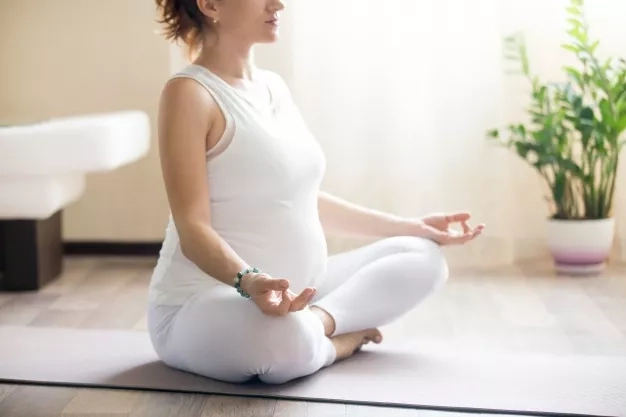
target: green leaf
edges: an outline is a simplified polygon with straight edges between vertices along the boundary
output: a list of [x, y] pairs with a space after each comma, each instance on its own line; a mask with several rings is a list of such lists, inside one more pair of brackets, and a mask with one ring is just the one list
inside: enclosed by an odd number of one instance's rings
[[577, 84], [577, 85], [582, 86], [583, 82], [582, 77], [580, 72], [572, 67], [565, 67], [564, 69]]
[[559, 164], [577, 177], [583, 179], [585, 176], [584, 172], [580, 166], [570, 159], [563, 159]]
[[596, 135], [594, 139], [594, 149], [597, 153], [599, 155], [605, 158], [608, 154], [607, 147], [606, 149], [606, 144], [608, 140], [605, 135]]
[[616, 122], [615, 127], [616, 133], [621, 134], [626, 128], [626, 114], [622, 114], [621, 118]]
[[602, 99], [599, 104], [599, 108], [602, 116], [602, 120], [605, 125], [610, 127], [614, 125], [614, 121], [610, 104], [608, 100], [606, 99]]
[[568, 31], [566, 32], [575, 39], [579, 41], [583, 45], [587, 43], [587, 37], [585, 33], [580, 31], [579, 28], [575, 28]]
[[532, 132], [532, 135], [536, 142], [541, 146], [546, 146], [552, 143], [554, 137], [554, 133], [553, 129], [551, 125], [551, 117], [547, 116], [544, 122], [545, 124], [540, 130]]
[[580, 8], [576, 6], [570, 6], [565, 9], [569, 14], [577, 16], [580, 16], [582, 13]]
[[583, 6], [583, 0], [571, 0], [571, 4], [575, 5], [576, 6]]
[[591, 120], [591, 122], [594, 118], [594, 114], [593, 109], [587, 106], [581, 110], [581, 111], [579, 115], [582, 120]]
[[577, 95], [573, 98], [572, 103], [572, 107], [574, 111], [580, 112], [582, 109], [583, 104], [583, 100], [582, 96], [578, 95]]
[[498, 139], [499, 137], [499, 130], [497, 129], [492, 129], [487, 132], [487, 137], [489, 138]]
[[566, 50], [576, 53], [578, 53], [581, 51], [580, 47], [576, 45], [566, 44], [562, 44], [561, 47]]
[[526, 159], [528, 154], [530, 150], [529, 144], [522, 142], [516, 142], [515, 145], [515, 149], [518, 155], [522, 158]]
[[544, 86], [541, 86], [537, 92], [537, 96], [538, 100], [542, 102], [545, 101], [546, 97], [546, 94], [548, 90], [548, 87]]
[[576, 28], [577, 28], [582, 26], [582, 22], [577, 18], [568, 18], [567, 21], [568, 22]]

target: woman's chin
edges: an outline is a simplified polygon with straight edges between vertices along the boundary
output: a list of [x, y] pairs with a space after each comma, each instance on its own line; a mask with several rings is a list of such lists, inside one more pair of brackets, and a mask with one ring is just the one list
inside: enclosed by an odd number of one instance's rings
[[279, 30], [277, 27], [271, 26], [270, 25], [270, 29], [265, 32], [261, 37], [262, 38], [258, 41], [261, 43], [271, 43], [276, 42], [279, 38]]
[[265, 37], [257, 41], [259, 42], [256, 43], [263, 44], [268, 44], [277, 42], [279, 40], [277, 36], [273, 36], [275, 37]]

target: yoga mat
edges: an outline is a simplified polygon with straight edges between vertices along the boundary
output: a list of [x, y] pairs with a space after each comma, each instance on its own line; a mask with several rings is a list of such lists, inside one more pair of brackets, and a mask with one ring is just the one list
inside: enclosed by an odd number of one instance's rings
[[452, 411], [601, 416], [626, 416], [626, 357], [558, 356], [442, 349], [443, 345], [421, 343], [368, 345], [362, 352], [317, 373], [279, 386], [265, 385], [258, 382], [241, 385], [220, 382], [171, 368], [160, 362], [150, 343], [148, 334], [143, 331], [105, 330], [0, 326], [0, 381], [85, 387], [139, 389], [234, 395], [296, 400], [334, 402], [379, 406], [395, 406]]

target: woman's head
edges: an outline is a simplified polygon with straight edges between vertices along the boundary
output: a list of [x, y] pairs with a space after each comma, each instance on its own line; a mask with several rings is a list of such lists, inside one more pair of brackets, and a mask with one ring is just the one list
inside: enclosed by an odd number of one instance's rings
[[277, 38], [278, 20], [278, 12], [282, 10], [284, 6], [281, 0], [155, 0], [159, 16], [158, 20], [164, 27], [163, 33], [166, 39], [173, 41], [182, 41], [189, 49], [189, 53], [199, 50], [208, 39], [225, 37], [236, 42], [253, 44], [258, 43], [272, 42]]

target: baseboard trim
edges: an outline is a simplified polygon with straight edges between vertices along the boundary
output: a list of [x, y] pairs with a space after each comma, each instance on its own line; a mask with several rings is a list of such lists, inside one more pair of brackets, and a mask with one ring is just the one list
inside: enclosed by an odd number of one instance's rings
[[[537, 261], [550, 260], [549, 253], [546, 247], [545, 241], [541, 239], [517, 240], [515, 250], [511, 249], [512, 242], [510, 240], [493, 238], [483, 239], [479, 242], [475, 242], [467, 246], [447, 248], [447, 254], [453, 262], [463, 265], [472, 264], [485, 265], [498, 264], [507, 264], [518, 261]], [[65, 241], [63, 245], [63, 255], [94, 256], [141, 256], [158, 257], [163, 242], [111, 242], [89, 241]], [[612, 253], [612, 260], [620, 262], [626, 262], [626, 239], [619, 239]], [[337, 251], [352, 249], [352, 246], [345, 247], [338, 246], [333, 248]]]
[[69, 256], [74, 255], [103, 256], [141, 256], [158, 257], [162, 242], [99, 242], [77, 241], [67, 241], [63, 243], [64, 254]]

